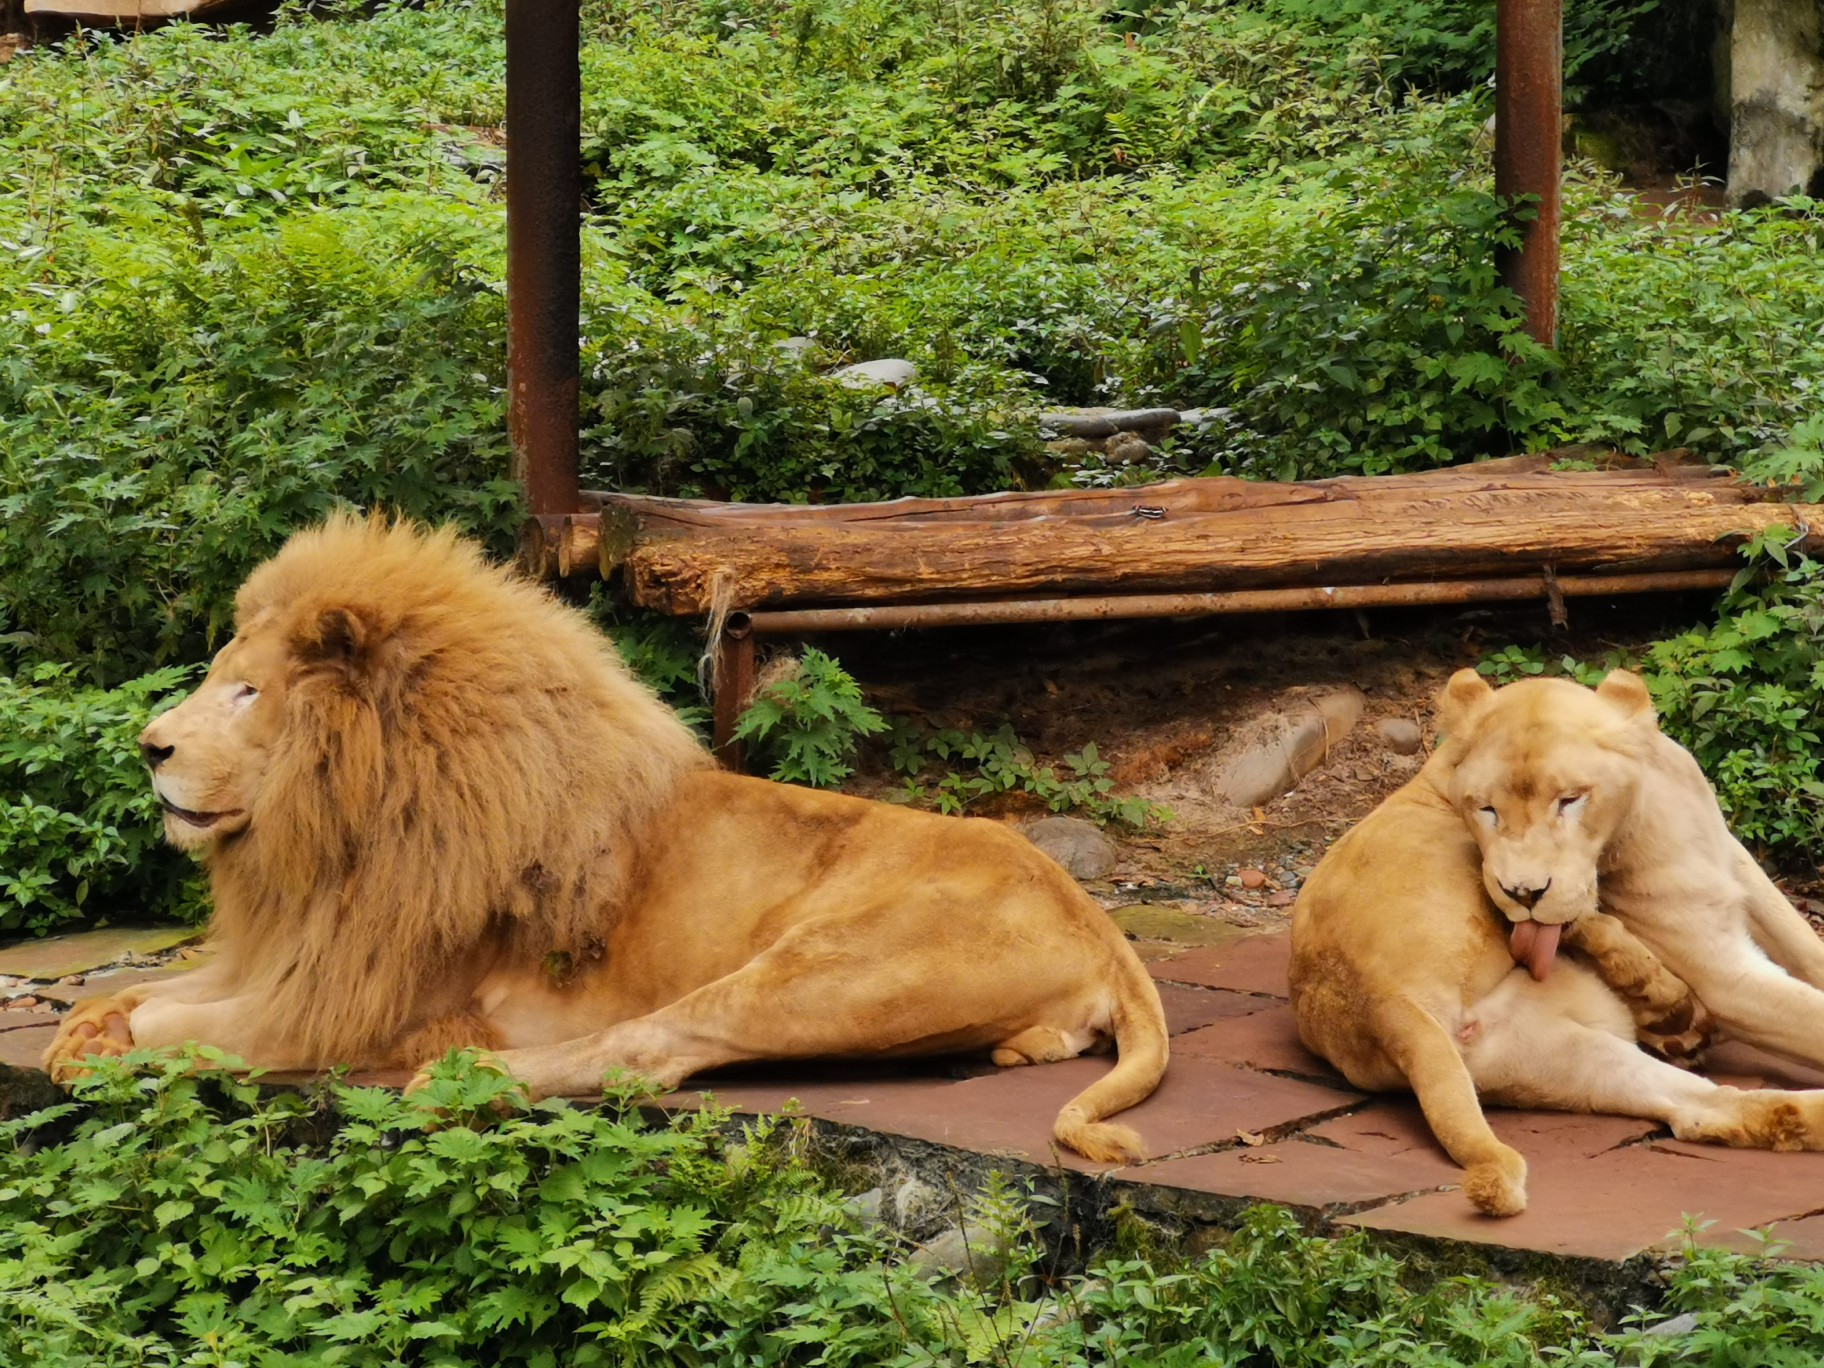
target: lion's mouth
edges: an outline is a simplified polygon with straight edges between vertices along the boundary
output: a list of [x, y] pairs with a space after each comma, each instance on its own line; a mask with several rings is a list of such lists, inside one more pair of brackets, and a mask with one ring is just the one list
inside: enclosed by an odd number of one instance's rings
[[205, 830], [230, 817], [239, 815], [239, 809], [216, 812], [197, 812], [180, 807], [159, 795], [158, 801], [163, 811], [183, 822], [200, 830]]

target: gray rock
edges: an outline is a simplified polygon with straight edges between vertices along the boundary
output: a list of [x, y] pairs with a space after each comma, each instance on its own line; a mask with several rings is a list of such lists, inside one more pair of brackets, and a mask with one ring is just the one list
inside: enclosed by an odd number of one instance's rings
[[1285, 793], [1326, 760], [1333, 749], [1358, 723], [1367, 700], [1359, 690], [1350, 688], [1320, 697], [1292, 712], [1272, 715], [1254, 724], [1253, 739], [1227, 761], [1217, 779], [1216, 788], [1225, 801], [1234, 806], [1247, 808], [1261, 805]]
[[817, 345], [814, 339], [803, 336], [792, 336], [772, 343], [773, 349], [790, 358], [802, 360], [807, 354], [815, 350]]
[[1697, 1314], [1687, 1312], [1654, 1325], [1640, 1332], [1649, 1336], [1674, 1337], [1692, 1332], [1697, 1327]]
[[946, 1204], [943, 1194], [914, 1175], [906, 1178], [893, 1192], [893, 1225], [902, 1232], [915, 1232], [935, 1224], [935, 1217], [944, 1210]]
[[887, 358], [844, 366], [830, 373], [830, 378], [847, 387], [859, 389], [880, 388], [896, 390], [910, 384], [917, 376], [917, 366], [913, 363], [904, 359]]
[[1044, 818], [1025, 827], [1022, 832], [1035, 846], [1059, 864], [1076, 879], [1083, 880], [1101, 879], [1112, 872], [1118, 859], [1118, 849], [1113, 841], [1092, 823], [1082, 819], [1061, 816]]
[[1052, 410], [1041, 413], [1039, 419], [1042, 434], [1049, 437], [1072, 437], [1093, 440], [1105, 439], [1120, 433], [1148, 433], [1161, 436], [1180, 421], [1179, 411], [1168, 408], [1137, 410], [1090, 409], [1074, 410]]
[[959, 1226], [953, 1226], [914, 1250], [908, 1257], [910, 1267], [932, 1276], [952, 1275], [962, 1277], [979, 1287], [999, 1281], [1006, 1269], [1009, 1253], [1005, 1240], [994, 1232], [972, 1223], [966, 1222]]
[[1753, 204], [1805, 190], [1824, 166], [1824, 101], [1817, 93], [1824, 85], [1824, 32], [1817, 0], [1734, 0], [1726, 73], [1727, 126], [1730, 130], [1728, 185], [1730, 198], [1736, 204]]
[[1418, 724], [1407, 718], [1392, 717], [1382, 719], [1375, 724], [1373, 729], [1377, 737], [1391, 750], [1398, 754], [1407, 755], [1417, 753], [1422, 746], [1422, 733]]

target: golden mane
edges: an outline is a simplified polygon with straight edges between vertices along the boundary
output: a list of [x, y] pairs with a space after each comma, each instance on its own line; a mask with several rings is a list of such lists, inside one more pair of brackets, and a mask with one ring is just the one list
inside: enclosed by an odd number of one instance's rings
[[498, 567], [452, 532], [340, 515], [292, 540], [248, 579], [236, 599], [237, 633], [280, 633], [291, 662], [283, 733], [273, 749], [245, 833], [226, 839], [208, 859], [216, 908], [212, 936], [303, 1049], [319, 1059], [375, 1060], [416, 1014], [411, 985], [435, 982], [442, 968], [501, 943], [538, 955], [596, 956], [648, 827], [683, 775], [709, 762], [697, 739], [621, 662], [610, 642], [579, 613]]

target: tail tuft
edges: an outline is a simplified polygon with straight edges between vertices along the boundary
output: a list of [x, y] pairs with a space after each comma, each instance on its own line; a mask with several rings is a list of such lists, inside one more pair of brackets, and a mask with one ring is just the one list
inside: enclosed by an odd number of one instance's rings
[[1142, 1142], [1137, 1132], [1128, 1126], [1091, 1120], [1075, 1106], [1064, 1109], [1054, 1125], [1054, 1138], [1061, 1144], [1095, 1163], [1130, 1164], [1142, 1162], [1147, 1156]]

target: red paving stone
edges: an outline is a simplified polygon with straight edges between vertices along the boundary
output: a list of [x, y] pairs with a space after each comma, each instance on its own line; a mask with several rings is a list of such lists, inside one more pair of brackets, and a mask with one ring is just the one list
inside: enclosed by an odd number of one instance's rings
[[1278, 1143], [1165, 1161], [1125, 1172], [1119, 1181], [1162, 1186], [1239, 1199], [1273, 1202], [1303, 1208], [1357, 1207], [1402, 1195], [1434, 1190], [1457, 1179], [1453, 1167], [1418, 1156], [1374, 1154], [1323, 1145], [1299, 1138]]
[[1259, 1009], [1239, 1019], [1223, 1021], [1186, 1034], [1173, 1042], [1173, 1059], [1196, 1058], [1273, 1072], [1283, 1072], [1330, 1081], [1339, 1086], [1348, 1086], [1327, 1063], [1304, 1048], [1299, 1041], [1291, 1007], [1286, 1003], [1253, 998]]
[[[1055, 1153], [1050, 1129], [1060, 1107], [1108, 1070], [1107, 1058], [1084, 1058], [1044, 1066], [1013, 1069], [955, 1084], [939, 1096], [912, 1094], [883, 1098], [864, 1123], [871, 1129], [953, 1146], [1087, 1171], [1104, 1169], [1070, 1153]], [[1360, 1102], [1359, 1095], [1192, 1059], [1174, 1063], [1155, 1094], [1118, 1118], [1139, 1132], [1150, 1155], [1160, 1157], [1200, 1147], [1236, 1142], [1239, 1131], [1268, 1132]]]
[[1528, 1210], [1510, 1219], [1479, 1216], [1459, 1192], [1445, 1192], [1380, 1207], [1346, 1219], [1346, 1224], [1554, 1254], [1621, 1260], [1648, 1250], [1679, 1248], [1683, 1221], [1687, 1214], [1716, 1222], [1699, 1238], [1706, 1244], [1733, 1244], [1736, 1232], [1814, 1211], [1824, 1196], [1824, 1155], [1757, 1155], [1723, 1151], [1714, 1159], [1672, 1152], [1656, 1145], [1628, 1147], [1584, 1159], [1568, 1152], [1529, 1154]]
[[1216, 1022], [1242, 1017], [1259, 1012], [1273, 1004], [1257, 995], [1220, 990], [1161, 984], [1158, 989], [1165, 1012], [1169, 1034], [1176, 1037], [1207, 1027]]
[[1161, 981], [1288, 998], [1287, 970], [1290, 952], [1290, 931], [1251, 935], [1233, 943], [1201, 949], [1148, 966], [1153, 976]]

